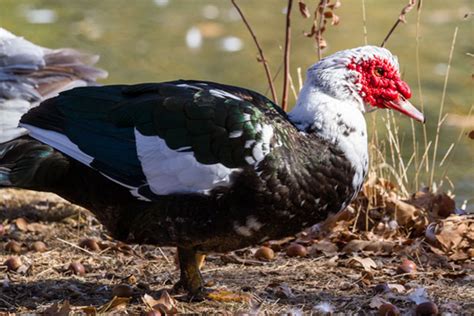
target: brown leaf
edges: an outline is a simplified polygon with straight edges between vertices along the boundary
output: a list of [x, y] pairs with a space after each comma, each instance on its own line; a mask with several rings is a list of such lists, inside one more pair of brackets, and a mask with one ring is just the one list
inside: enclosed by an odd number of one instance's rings
[[333, 242], [325, 240], [323, 240], [311, 246], [309, 253], [314, 256], [317, 251], [323, 252], [322, 253], [327, 256], [331, 256], [335, 255], [338, 251], [338, 247]]
[[471, 251], [474, 239], [474, 215], [465, 215], [461, 216], [457, 215], [451, 215], [451, 216], [433, 223], [428, 227], [427, 232], [429, 238], [427, 238], [430, 243], [430, 248], [434, 253], [447, 256], [450, 260], [464, 260], [471, 257]]
[[341, 4], [340, 0], [338, 0], [333, 4], [328, 4], [327, 7], [332, 10], [339, 8], [341, 5]]
[[290, 298], [294, 298], [295, 296], [290, 288], [287, 283], [282, 283], [276, 287], [276, 290], [275, 295], [280, 298], [284, 298], [286, 299]]
[[24, 218], [18, 218], [15, 220], [15, 224], [17, 228], [21, 231], [25, 232], [29, 229], [27, 229], [28, 223]]
[[58, 303], [53, 304], [42, 312], [43, 315], [65, 316], [67, 316], [72, 311], [68, 300], [65, 300], [62, 305]]
[[387, 205], [387, 209], [390, 209], [394, 214], [394, 218], [398, 223], [399, 225], [404, 226], [410, 224], [414, 222], [416, 218], [417, 208], [412, 205], [400, 200], [394, 192], [390, 192], [386, 200]]
[[352, 240], [347, 244], [346, 244], [342, 250], [343, 252], [347, 253], [351, 253], [361, 251], [365, 249], [370, 242], [371, 241], [359, 240]]
[[362, 258], [358, 256], [355, 256], [351, 258], [350, 257], [349, 262], [350, 264], [354, 264], [356, 262], [360, 264], [363, 268], [366, 271], [371, 272], [373, 268], [377, 268], [377, 264], [370, 258]]
[[28, 231], [33, 232], [45, 232], [48, 228], [48, 226], [40, 223], [28, 223], [26, 227]]
[[146, 304], [148, 308], [153, 310], [158, 311], [164, 314], [173, 314], [178, 313], [178, 311], [176, 307], [176, 300], [175, 300], [169, 295], [167, 291], [163, 290], [161, 293], [160, 297], [158, 300], [154, 299], [151, 295], [146, 294], [142, 297], [142, 301]]
[[381, 305], [389, 303], [388, 301], [383, 298], [379, 295], [377, 295], [373, 297], [370, 302], [369, 305], [371, 308], [379, 308]]
[[314, 23], [310, 31], [311, 32], [303, 32], [303, 34], [307, 37], [313, 37], [316, 33], [316, 26]]
[[324, 13], [324, 17], [329, 19], [333, 17], [333, 12], [331, 11], [327, 11], [325, 12]]
[[351, 253], [361, 251], [370, 251], [376, 253], [391, 253], [395, 245], [393, 242], [381, 240], [352, 240], [341, 250], [346, 253]]
[[331, 20], [331, 25], [335, 25], [334, 26], [339, 24], [340, 20], [340, 17], [338, 15], [334, 14], [333, 13], [332, 22]]
[[215, 291], [208, 294], [208, 297], [214, 301], [225, 302], [250, 302], [252, 297], [248, 294], [244, 293], [236, 293], [228, 291], [218, 290], [220, 291]]
[[403, 293], [407, 290], [406, 289], [403, 285], [399, 284], [387, 283], [389, 284], [387, 284], [390, 289], [393, 290], [395, 289], [398, 293]]
[[303, 1], [304, 0], [299, 0], [299, 8], [301, 15], [305, 18], [309, 18], [311, 15], [306, 5]]
[[126, 297], [119, 297], [115, 296], [114, 298], [107, 303], [98, 308], [97, 311], [98, 314], [102, 314], [114, 312], [123, 311], [124, 310], [131, 299], [132, 298]]
[[87, 315], [95, 315], [93, 316], [97, 315], [97, 309], [93, 306], [85, 306], [80, 308], [80, 311], [86, 314]]
[[321, 37], [319, 40], [319, 45], [321, 49], [323, 49], [327, 47], [327, 43], [325, 39]]

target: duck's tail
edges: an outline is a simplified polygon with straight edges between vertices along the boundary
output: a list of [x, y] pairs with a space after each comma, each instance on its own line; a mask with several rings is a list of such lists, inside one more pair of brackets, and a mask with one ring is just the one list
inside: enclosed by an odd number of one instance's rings
[[0, 187], [15, 187], [19, 188], [48, 190], [52, 186], [56, 184], [59, 178], [68, 167], [69, 162], [61, 153], [57, 152], [52, 148], [26, 136], [1, 144], [0, 145]]
[[27, 134], [26, 130], [18, 127], [19, 119], [32, 107], [36, 106], [42, 101], [52, 97], [63, 91], [82, 86], [96, 85], [96, 80], [107, 77], [107, 72], [93, 66], [100, 58], [96, 55], [85, 54], [69, 48], [59, 49], [49, 49], [34, 44], [21, 37], [16, 36], [7, 30], [0, 28], [0, 143], [4, 143]]

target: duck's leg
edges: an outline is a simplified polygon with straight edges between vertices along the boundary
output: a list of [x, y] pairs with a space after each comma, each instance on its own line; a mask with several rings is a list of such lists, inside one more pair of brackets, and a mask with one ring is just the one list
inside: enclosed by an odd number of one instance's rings
[[178, 247], [178, 256], [181, 275], [180, 274], [180, 279], [174, 288], [182, 288], [188, 292], [190, 299], [195, 300], [201, 300], [206, 297], [205, 288], [204, 288], [202, 276], [199, 269], [200, 264], [202, 261], [202, 255], [197, 253], [194, 249], [190, 248], [186, 248]]
[[202, 254], [198, 254], [194, 249], [178, 247], [178, 257], [181, 274], [180, 279], [174, 286], [173, 291], [182, 290], [184, 289], [188, 294], [188, 299], [192, 301], [201, 301], [206, 299], [209, 300], [229, 302], [247, 302], [250, 300], [250, 296], [245, 293], [236, 293], [225, 290], [215, 290], [211, 291], [205, 288], [200, 271], [200, 267], [202, 266], [205, 256]]

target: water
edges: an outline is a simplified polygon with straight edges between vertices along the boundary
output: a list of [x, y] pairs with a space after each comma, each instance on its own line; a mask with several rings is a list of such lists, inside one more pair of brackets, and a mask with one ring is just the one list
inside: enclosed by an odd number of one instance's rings
[[[91, 0], [0, 0], [0, 25], [35, 42], [48, 47], [73, 47], [102, 55], [99, 66], [109, 71], [110, 77], [102, 83], [130, 83], [171, 80], [179, 78], [208, 80], [243, 86], [268, 94], [267, 84], [262, 66], [256, 60], [257, 52], [248, 33], [230, 2], [223, 0], [138, 0], [134, 1], [116, 0], [95, 1]], [[428, 139], [434, 140], [448, 58], [455, 27], [459, 27], [445, 100], [444, 113], [466, 115], [472, 104], [472, 57], [466, 54], [474, 51], [472, 41], [473, 18], [464, 19], [464, 15], [469, 12], [469, 0], [431, 0], [425, 1], [421, 12], [420, 67], [422, 94], [427, 123]], [[250, 1], [238, 1], [258, 36], [274, 75], [281, 66], [284, 34], [285, 2], [278, 0]], [[452, 160], [447, 173], [449, 180], [444, 178], [444, 189], [450, 188], [452, 182], [459, 206], [463, 200], [470, 199], [472, 210], [474, 201], [474, 142], [464, 135], [452, 154]], [[364, 44], [361, 1], [343, 1], [343, 5], [336, 12], [340, 17], [340, 24], [336, 27], [329, 26], [326, 36], [329, 45], [324, 54]], [[413, 89], [413, 103], [420, 105], [421, 101], [418, 91], [416, 57], [416, 11], [408, 14], [408, 24], [400, 25], [386, 46], [399, 56], [403, 76]], [[406, 1], [378, 0], [366, 0], [368, 43], [378, 45], [394, 22]], [[303, 19], [296, 10], [293, 16], [293, 35], [291, 73], [297, 84], [297, 67], [304, 69], [318, 60], [313, 42], [302, 34], [311, 28], [311, 19]], [[445, 153], [461, 132], [463, 120], [454, 120], [450, 115], [441, 130], [437, 162], [441, 161]], [[402, 155], [408, 162], [413, 152], [412, 134], [409, 119], [399, 118]], [[381, 139], [385, 139], [383, 122], [380, 118], [384, 114], [377, 114], [377, 125]], [[423, 145], [421, 124], [416, 124], [415, 129], [419, 146]], [[436, 163], [435, 178], [439, 180], [446, 168]], [[420, 181], [426, 183], [429, 178], [422, 170]], [[281, 87], [281, 73], [276, 80], [276, 87]], [[409, 178], [413, 179], [414, 167], [409, 169]], [[472, 121], [466, 128], [467, 132], [474, 129]], [[290, 105], [296, 100], [290, 92]], [[415, 190], [413, 181], [410, 190]]]

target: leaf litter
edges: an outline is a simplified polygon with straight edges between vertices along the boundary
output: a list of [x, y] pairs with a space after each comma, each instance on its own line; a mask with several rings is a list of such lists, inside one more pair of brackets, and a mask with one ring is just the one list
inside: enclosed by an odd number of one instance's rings
[[[0, 296], [0, 312], [39, 313], [58, 315], [116, 313], [143, 314], [198, 313], [222, 311], [233, 313], [313, 313], [322, 315], [334, 313], [375, 313], [383, 304], [393, 304], [403, 313], [414, 313], [417, 303], [434, 302], [443, 313], [462, 314], [474, 310], [473, 269], [474, 215], [461, 215], [450, 195], [422, 190], [406, 198], [399, 196], [395, 185], [383, 179], [370, 178], [355, 202], [345, 210], [329, 217], [324, 221], [294, 236], [264, 243], [276, 253], [273, 261], [261, 261], [254, 257], [258, 246], [225, 254], [209, 254], [202, 272], [211, 289], [227, 294], [231, 299], [189, 303], [169, 294], [173, 284], [179, 279], [179, 273], [173, 261], [175, 249], [154, 247], [150, 245], [128, 245], [112, 239], [94, 217], [84, 210], [70, 204], [53, 195], [10, 189], [0, 191], [7, 198], [0, 200], [2, 219], [0, 263], [4, 262], [13, 255], [3, 249], [7, 241], [16, 240], [24, 245], [18, 255], [24, 268], [19, 271], [7, 271], [6, 266], [0, 266], [2, 285]], [[286, 248], [296, 243], [308, 248], [307, 257], [287, 257]], [[119, 284], [128, 284], [133, 290], [130, 297], [112, 296], [112, 289]], [[100, 249], [90, 250], [79, 247], [80, 242], [87, 238], [97, 241]], [[87, 272], [83, 275], [74, 275], [68, 268], [72, 262], [80, 262]], [[398, 273], [400, 266], [408, 258], [416, 267], [413, 273]], [[40, 240], [49, 246], [45, 252], [32, 251], [30, 245]]]

